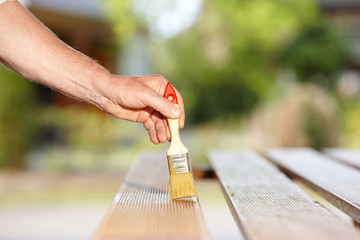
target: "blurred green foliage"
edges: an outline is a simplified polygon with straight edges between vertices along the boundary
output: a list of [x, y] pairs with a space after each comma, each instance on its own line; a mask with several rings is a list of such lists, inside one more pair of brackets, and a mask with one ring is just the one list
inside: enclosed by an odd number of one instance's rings
[[[224, 116], [248, 113], [262, 98], [273, 84], [276, 75], [279, 69], [290, 68], [296, 73], [300, 81], [306, 81], [314, 74], [322, 74], [326, 77], [334, 75], [346, 63], [347, 53], [343, 43], [335, 32], [325, 24], [321, 24], [323, 20], [315, 2], [311, 0], [230, 0], [225, 2], [220, 0], [203, 1], [203, 9], [196, 22], [190, 29], [171, 39], [153, 42], [151, 50], [152, 62], [156, 72], [162, 74], [168, 79], [179, 89], [183, 96], [187, 111], [187, 122], [197, 123]], [[114, 24], [114, 28], [118, 35], [123, 48], [126, 41], [132, 38], [128, 36], [139, 32], [146, 33], [145, 27], [151, 19], [133, 11], [138, 1], [107, 1], [103, 3], [107, 6], [110, 21]], [[166, 8], [150, 14], [151, 16], [161, 15]], [[154, 11], [149, 1], [148, 7], [142, 11]]]
[[44, 108], [40, 112], [38, 118], [39, 125], [44, 129], [52, 129], [57, 132], [53, 134], [55, 138], [55, 143], [48, 140], [29, 155], [31, 169], [44, 169], [55, 172], [59, 171], [68, 172], [101, 171], [112, 170], [129, 167], [136, 154], [143, 149], [150, 149], [156, 147], [149, 140], [145, 130], [141, 125], [121, 120], [97, 110], [92, 107], [76, 106], [58, 107], [60, 106], [52, 106]]
[[147, 138], [145, 129], [140, 125], [126, 121], [122, 121], [117, 118], [102, 112], [92, 107], [76, 106], [69, 106], [65, 108], [63, 107], [54, 106], [43, 109], [40, 113], [38, 123], [43, 127], [48, 127], [54, 129], [58, 132], [57, 141], [61, 143], [57, 145], [63, 145], [73, 149], [98, 151], [104, 153], [115, 148], [125, 148], [133, 147], [136, 142], [136, 147], [151, 145]]
[[0, 64], [0, 86], [1, 90], [0, 99], [0, 168], [6, 166], [12, 168], [21, 168], [25, 167], [25, 156], [32, 145], [37, 129], [36, 119], [37, 111], [35, 103], [35, 95], [32, 83]]
[[359, 96], [355, 99], [354, 99], [350, 102], [348, 102], [342, 106], [343, 116], [342, 114], [343, 122], [343, 135], [341, 139], [340, 138], [341, 144], [341, 145], [347, 148], [359, 148], [360, 146], [360, 137], [359, 139], [360, 131], [360, 127], [359, 123], [360, 115], [360, 98]]
[[103, 4], [106, 10], [108, 19], [113, 25], [113, 29], [115, 33], [118, 38], [117, 39], [120, 44], [120, 50], [130, 41], [131, 41], [133, 36], [136, 34], [139, 29], [145, 29], [143, 24], [139, 21], [133, 11], [132, 5], [132, 0], [124, 0], [120, 1], [116, 0], [100, 0]]
[[333, 89], [336, 85], [336, 78], [339, 71], [346, 68], [349, 63], [350, 57], [350, 53], [345, 41], [338, 30], [335, 26], [331, 26], [327, 23], [323, 21], [319, 21], [302, 30], [299, 35], [280, 55], [279, 59], [282, 65], [294, 70], [300, 82], [307, 82], [311, 81]]
[[265, 1], [261, 0], [249, 1], [227, 1], [225, 5], [223, 1], [205, 1], [202, 16], [192, 29], [173, 39], [166, 44], [162, 60], [157, 66], [157, 70], [164, 74], [179, 87], [183, 95], [189, 112], [187, 119], [194, 122], [205, 121], [209, 119], [234, 113], [246, 113], [250, 111], [273, 83], [276, 71], [273, 60], [276, 54], [287, 41], [295, 36], [303, 25], [315, 20], [316, 10], [311, 1], [294, 1], [280, 0]]

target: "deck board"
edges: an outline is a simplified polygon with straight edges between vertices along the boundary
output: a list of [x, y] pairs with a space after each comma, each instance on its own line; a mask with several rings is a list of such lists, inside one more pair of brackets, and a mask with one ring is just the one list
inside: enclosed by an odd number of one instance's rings
[[196, 198], [186, 201], [171, 200], [168, 194], [168, 186], [169, 176], [166, 155], [157, 153], [148, 153], [140, 156], [136, 163], [130, 171], [121, 186], [99, 227], [95, 233], [93, 239], [208, 239], [208, 235], [199, 202]]
[[360, 170], [360, 151], [358, 148], [357, 150], [353, 149], [338, 149], [332, 148], [334, 149], [327, 148], [329, 149], [324, 149], [324, 153], [341, 162], [349, 165]]
[[258, 155], [252, 152], [222, 151], [214, 151], [209, 154], [210, 161], [219, 179], [229, 203], [233, 216], [244, 235], [247, 239], [282, 240], [312, 239], [316, 240], [343, 239], [360, 239], [360, 234], [352, 225], [344, 221], [329, 210], [313, 199], [299, 188], [273, 165]]
[[277, 149], [269, 150], [267, 155], [286, 173], [297, 178], [302, 181], [321, 195], [327, 200], [358, 222], [360, 222], [360, 172], [356, 169], [331, 159], [327, 156], [319, 153], [311, 149], [301, 148], [299, 149]]

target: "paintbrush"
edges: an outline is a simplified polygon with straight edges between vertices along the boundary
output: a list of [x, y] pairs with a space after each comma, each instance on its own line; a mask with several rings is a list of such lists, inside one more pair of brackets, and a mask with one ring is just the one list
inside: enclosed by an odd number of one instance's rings
[[[169, 184], [170, 190], [170, 194], [172, 199], [176, 199], [187, 198], [196, 196], [193, 177], [191, 172], [190, 161], [188, 153], [188, 149], [185, 147], [180, 138], [179, 131], [179, 119], [175, 119], [167, 118], [171, 136], [170, 146], [167, 152], [167, 156], [169, 168], [170, 175]], [[177, 96], [174, 89], [169, 82], [166, 87], [164, 97], [173, 103], [178, 104]]]

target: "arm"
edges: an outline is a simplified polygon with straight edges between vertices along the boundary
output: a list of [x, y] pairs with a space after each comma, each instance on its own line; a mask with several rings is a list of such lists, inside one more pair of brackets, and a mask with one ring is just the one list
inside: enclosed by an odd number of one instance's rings
[[48, 86], [71, 97], [93, 104], [99, 108], [119, 118], [143, 123], [148, 132], [153, 143], [164, 142], [170, 138], [168, 127], [164, 117], [176, 118], [180, 117], [180, 127], [184, 127], [184, 108], [181, 96], [178, 92], [179, 100], [179, 107], [162, 97], [168, 80], [158, 75], [138, 77], [120, 76], [112, 75], [91, 59], [68, 46], [60, 40], [16, 1], [9, 1], [0, 5], [0, 61], [28, 79]]

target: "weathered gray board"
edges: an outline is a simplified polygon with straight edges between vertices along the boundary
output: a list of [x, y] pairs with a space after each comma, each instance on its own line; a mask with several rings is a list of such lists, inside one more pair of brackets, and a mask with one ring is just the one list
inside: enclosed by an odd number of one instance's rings
[[281, 240], [308, 239], [320, 240], [341, 239], [360, 239], [360, 234], [352, 225], [344, 221], [309, 196], [298, 187], [274, 166], [258, 155], [252, 152], [220, 151], [214, 151], [209, 154], [209, 158], [214, 169], [227, 196], [230, 208], [236, 221], [247, 239]]
[[333, 149], [327, 148], [329, 149], [324, 149], [324, 153], [341, 162], [349, 165], [360, 170], [360, 150], [346, 149]]
[[269, 150], [267, 156], [273, 161], [287, 174], [297, 178], [312, 188], [334, 205], [358, 222], [360, 222], [360, 171], [354, 168], [331, 159], [325, 155], [319, 153], [311, 149], [302, 148], [300, 149], [277, 149]]

